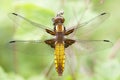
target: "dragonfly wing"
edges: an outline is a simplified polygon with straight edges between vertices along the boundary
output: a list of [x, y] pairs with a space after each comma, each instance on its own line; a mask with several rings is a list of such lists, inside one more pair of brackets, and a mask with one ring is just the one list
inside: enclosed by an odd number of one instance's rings
[[[47, 28], [47, 29], [52, 30], [46, 26], [43, 25], [35, 22], [24, 17], [16, 13], [10, 13], [9, 16], [13, 21], [17, 19], [19, 19], [17, 18], [22, 19], [26, 21], [32, 25], [44, 30]], [[15, 19], [15, 18], [16, 18], [16, 19]]]
[[67, 47], [65, 51], [66, 59], [65, 65], [66, 63], [65, 67], [66, 67], [65, 73], [66, 71], [68, 76], [69, 74], [73, 80], [76, 80], [77, 78], [76, 74], [79, 73], [80, 66], [81, 64], [79, 60], [80, 59], [80, 55], [78, 60], [78, 55], [77, 57], [75, 51], [73, 51], [73, 47], [71, 46], [68, 47], [68, 49]]
[[113, 43], [108, 40], [77, 40], [75, 46], [74, 47], [80, 51], [83, 52], [88, 52], [86, 53], [90, 52], [88, 53], [92, 52], [95, 52], [107, 49], [108, 48], [112, 47]]
[[15, 63], [14, 66], [15, 70], [16, 69], [15, 71], [22, 74], [30, 75], [32, 75], [28, 73], [30, 72], [37, 73], [44, 73], [45, 75], [49, 75], [48, 74], [47, 70], [49, 70], [50, 66], [53, 62], [54, 58], [54, 49], [53, 49], [47, 45], [42, 41], [32, 41], [34, 40], [26, 41], [22, 40], [18, 40], [15, 42], [16, 41], [11, 41], [11, 46], [13, 50], [13, 59], [14, 59], [13, 63]]
[[[14, 39], [19, 39], [30, 40], [28, 39], [33, 40], [34, 40], [42, 38], [43, 39], [44, 38], [45, 39], [53, 37], [50, 35], [48, 37], [46, 30], [47, 29], [51, 31], [53, 31], [53, 30], [43, 25], [32, 21], [18, 14], [14, 13], [10, 13], [9, 16], [14, 22], [14, 24], [15, 24], [13, 28], [14, 28], [14, 33], [13, 31]], [[36, 27], [34, 27], [30, 26], [32, 25]]]
[[76, 61], [76, 57], [74, 52], [71, 47], [71, 45], [68, 49], [67, 47], [65, 51], [66, 59], [66, 65], [70, 66], [69, 67], [69, 71], [71, 72], [74, 72], [77, 64]]
[[[66, 50], [67, 50], [66, 54], [70, 59], [68, 61], [70, 60], [71, 62], [76, 63], [74, 62], [72, 61], [76, 61], [75, 60], [78, 56], [80, 58], [82, 55], [82, 53], [92, 53], [101, 51], [109, 48], [112, 47], [113, 43], [108, 40], [76, 40], [76, 41], [73, 45], [69, 46]], [[74, 66], [73, 64], [72, 66]]]
[[101, 14], [95, 17], [94, 17], [91, 19], [82, 23], [78, 22], [78, 24], [74, 26], [73, 25], [74, 31], [73, 35], [74, 34], [76, 34], [78, 37], [86, 35], [90, 35], [90, 33], [94, 32], [97, 28], [98, 26], [99, 28], [100, 24], [101, 24], [111, 15], [108, 13], [101, 13]]
[[96, 57], [94, 56], [88, 55], [84, 55], [81, 53], [92, 53], [98, 51], [103, 50], [107, 48], [109, 48], [113, 45], [112, 44], [110, 41], [106, 40], [77, 40], [75, 44], [72, 45], [67, 48], [66, 49], [66, 64], [70, 74], [71, 74], [72, 78], [76, 77], [76, 74], [81, 73], [88, 73], [86, 74], [92, 73], [95, 62]]

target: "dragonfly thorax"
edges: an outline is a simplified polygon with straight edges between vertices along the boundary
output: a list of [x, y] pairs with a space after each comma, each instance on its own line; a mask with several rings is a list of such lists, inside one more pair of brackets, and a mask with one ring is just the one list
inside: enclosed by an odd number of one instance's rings
[[64, 26], [60, 23], [56, 25], [55, 28], [56, 32], [64, 32]]
[[55, 38], [57, 42], [62, 43], [64, 42], [64, 33], [62, 32], [57, 32], [56, 34], [56, 38]]

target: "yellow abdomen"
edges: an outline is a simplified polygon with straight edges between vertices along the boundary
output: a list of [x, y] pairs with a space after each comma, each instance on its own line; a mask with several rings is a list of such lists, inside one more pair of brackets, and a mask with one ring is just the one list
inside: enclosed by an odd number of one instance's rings
[[56, 43], [55, 46], [55, 53], [54, 51], [55, 57], [55, 66], [57, 71], [59, 75], [60, 76], [61, 76], [64, 70], [65, 60], [65, 55], [64, 48], [64, 44], [62, 43]]

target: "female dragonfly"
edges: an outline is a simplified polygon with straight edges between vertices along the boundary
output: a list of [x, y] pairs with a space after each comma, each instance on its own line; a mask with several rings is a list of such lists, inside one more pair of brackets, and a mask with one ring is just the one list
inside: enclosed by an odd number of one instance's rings
[[[16, 13], [12, 13], [12, 15], [16, 16], [25, 20], [31, 24], [35, 26], [45, 30], [48, 34], [55, 36], [54, 38], [46, 40], [43, 42], [45, 43], [50, 46], [50, 47], [54, 49], [54, 62], [56, 70], [59, 76], [63, 76], [62, 75], [64, 71], [65, 64], [66, 58], [66, 54], [68, 53], [65, 53], [65, 49], [77, 42], [81, 43], [81, 45], [92, 43], [92, 47], [93, 47], [96, 48], [96, 46], [94, 47], [94, 45], [96, 45], [98, 43], [106, 44], [106, 45], [112, 43], [108, 40], [83, 40], [68, 38], [65, 37], [69, 35], [72, 33], [76, 32], [76, 30], [80, 29], [85, 28], [86, 25], [95, 20], [98, 18], [101, 18], [109, 15], [106, 13], [102, 13], [99, 15], [86, 22], [83, 22], [85, 23], [75, 25], [73, 28], [67, 30], [65, 26], [64, 27], [64, 22], [65, 20], [63, 16], [64, 12], [63, 11], [59, 11], [61, 12], [58, 12], [56, 16], [53, 19], [52, 17], [53, 24], [53, 28], [52, 30], [40, 24], [34, 22]], [[13, 40], [11, 41], [9, 42], [11, 43], [24, 42], [28, 42], [30, 41], [20, 40]], [[40, 40], [34, 41], [33, 39], [33, 42], [37, 42], [39, 43], [42, 41]], [[97, 26], [93, 26], [94, 29]]]

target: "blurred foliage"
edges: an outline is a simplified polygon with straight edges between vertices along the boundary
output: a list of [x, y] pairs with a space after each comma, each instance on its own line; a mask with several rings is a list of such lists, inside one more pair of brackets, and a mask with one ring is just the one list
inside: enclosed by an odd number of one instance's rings
[[[111, 0], [56, 0], [23, 0], [2, 0], [0, 4], [0, 37], [0, 80], [81, 80], [120, 80], [120, 54], [119, 56], [120, 50], [120, 29], [119, 20], [120, 22], [119, 5], [120, 1], [118, 0], [113, 1]], [[70, 65], [76, 69], [70, 69], [69, 65], [66, 62], [66, 67], [64, 73], [62, 77], [60, 77], [59, 78], [53, 66], [49, 75], [47, 75], [47, 72], [49, 68], [53, 62], [54, 58], [54, 50], [50, 48], [50, 47], [43, 43], [38, 44], [36, 43], [22, 43], [14, 44], [16, 45], [9, 44], [9, 41], [14, 39], [23, 40], [39, 40], [37, 39], [43, 40], [53, 38], [49, 34], [45, 34], [43, 30], [33, 26], [25, 21], [11, 15], [9, 14], [14, 12], [19, 14], [31, 20], [44, 25], [47, 26], [52, 29], [53, 28], [52, 24], [52, 20], [51, 20], [59, 10], [64, 10], [65, 24], [65, 26], [68, 26], [76, 24], [78, 20], [82, 17], [81, 22], [82, 22], [86, 21], [103, 12], [111, 13], [110, 14], [110, 16], [104, 23], [100, 24], [101, 28], [99, 28], [86, 38], [93, 39], [107, 39], [113, 42], [113, 47], [110, 48], [106, 50], [91, 54], [80, 54], [76, 54], [75, 59], [72, 60], [77, 60], [77, 62], [76, 63], [72, 63], [70, 61]], [[74, 52], [78, 53], [80, 52], [75, 50]], [[74, 66], [74, 64], [76, 65], [77, 64], [78, 67]], [[70, 71], [73, 70], [74, 72]]]

